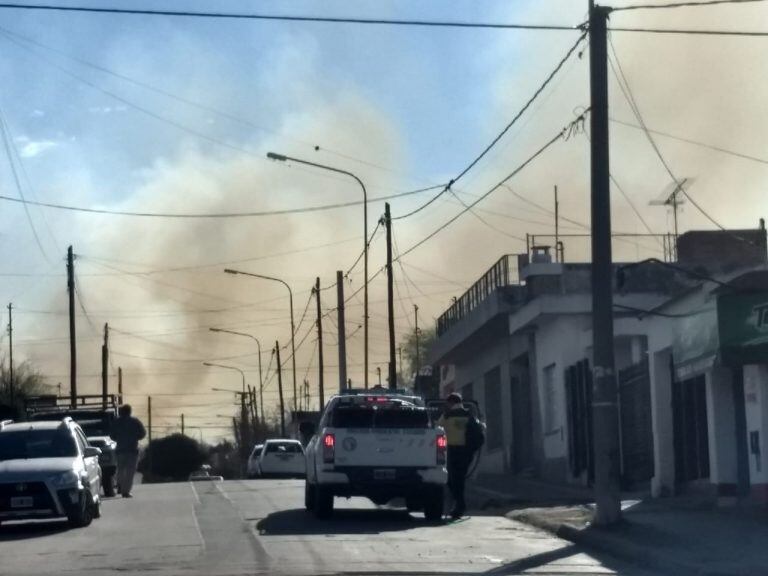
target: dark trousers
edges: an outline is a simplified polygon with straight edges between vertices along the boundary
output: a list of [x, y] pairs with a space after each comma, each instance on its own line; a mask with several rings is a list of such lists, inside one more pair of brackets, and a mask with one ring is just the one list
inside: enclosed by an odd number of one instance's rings
[[448, 487], [452, 498], [455, 511], [463, 512], [467, 509], [464, 496], [466, 477], [472, 456], [471, 452], [464, 446], [449, 446], [447, 454]]

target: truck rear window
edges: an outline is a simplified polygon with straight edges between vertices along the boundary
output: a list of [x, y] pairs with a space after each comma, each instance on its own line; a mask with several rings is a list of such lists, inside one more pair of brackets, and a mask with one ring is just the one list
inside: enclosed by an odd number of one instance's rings
[[330, 426], [336, 428], [376, 428], [380, 429], [391, 428], [427, 428], [431, 426], [426, 410], [420, 408], [406, 407], [382, 407], [354, 406], [339, 406], [333, 411]]

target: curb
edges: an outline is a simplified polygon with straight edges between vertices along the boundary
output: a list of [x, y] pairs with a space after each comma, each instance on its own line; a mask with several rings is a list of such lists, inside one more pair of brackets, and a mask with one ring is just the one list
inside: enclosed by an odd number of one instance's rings
[[534, 516], [510, 517], [516, 521], [525, 523], [550, 533], [557, 537], [587, 549], [603, 553], [644, 568], [648, 568], [682, 576], [734, 576], [747, 573], [743, 572], [725, 572], [717, 570], [709, 570], [681, 562], [666, 554], [660, 554], [654, 550], [628, 542], [619, 538], [606, 538], [597, 532], [577, 528], [572, 525], [548, 521]]

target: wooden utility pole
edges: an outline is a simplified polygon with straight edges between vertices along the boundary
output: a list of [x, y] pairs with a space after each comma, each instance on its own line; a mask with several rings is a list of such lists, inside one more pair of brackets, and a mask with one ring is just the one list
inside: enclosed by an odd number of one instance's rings
[[556, 262], [560, 262], [559, 249], [560, 251], [559, 242], [559, 209], [558, 188], [556, 184], [554, 187], [554, 204], [555, 212], [554, 216], [555, 220], [555, 258]]
[[109, 332], [108, 323], [105, 323], [104, 328], [104, 339], [102, 347], [101, 361], [102, 365], [102, 409], [106, 410], [107, 406], [108, 386], [108, 371], [109, 351], [108, 344]]
[[337, 271], [336, 275], [337, 297], [337, 307], [338, 313], [337, 317], [338, 329], [339, 383], [339, 393], [343, 392], [347, 386], [346, 346], [345, 323], [344, 292], [344, 280], [342, 271]]
[[282, 371], [280, 357], [280, 349], [279, 342], [276, 341], [274, 350], [276, 355], [279, 393], [280, 411], [281, 434], [282, 438], [286, 436], [285, 419], [284, 400], [282, 378]]
[[77, 397], [77, 370], [76, 337], [75, 310], [75, 291], [74, 268], [74, 258], [73, 247], [69, 245], [67, 255], [67, 279], [69, 310], [69, 325], [70, 347], [70, 398], [72, 407], [76, 407]]
[[418, 306], [414, 303], [415, 333], [415, 340], [416, 348], [415, 352], [416, 366], [416, 372], [414, 378], [414, 383], [418, 376], [421, 368], [420, 361], [420, 347], [419, 338], [418, 315]]
[[123, 378], [122, 367], [118, 367], [118, 404], [121, 405], [123, 404]]
[[13, 357], [13, 332], [12, 311], [13, 307], [12, 302], [8, 304], [9, 319], [8, 324], [9, 346], [9, 393], [10, 405], [14, 407], [15, 393], [14, 366]]
[[147, 409], [148, 413], [147, 422], [147, 436], [148, 442], [152, 442], [152, 401], [151, 396], [148, 396], [147, 403]]
[[385, 216], [387, 255], [387, 291], [388, 313], [389, 345], [389, 360], [388, 371], [389, 389], [397, 389], [397, 374], [395, 358], [395, 331], [394, 318], [393, 273], [392, 250], [392, 226], [390, 208], [389, 203], [385, 203]]
[[184, 435], [185, 435], [185, 420], [184, 413], [181, 413], [181, 434]]
[[318, 354], [318, 365], [319, 403], [319, 410], [322, 411], [324, 406], [324, 368], [323, 345], [322, 316], [321, 305], [320, 282], [320, 278], [317, 276], [314, 291], [316, 297], [317, 313]]
[[611, 8], [597, 6], [590, 0], [589, 30], [591, 109], [591, 165], [592, 289], [593, 363], [593, 397], [592, 402], [595, 473], [596, 525], [611, 525], [621, 521], [620, 492], [620, 466], [618, 400], [614, 360], [613, 287], [611, 236], [608, 91], [607, 38], [607, 22]]

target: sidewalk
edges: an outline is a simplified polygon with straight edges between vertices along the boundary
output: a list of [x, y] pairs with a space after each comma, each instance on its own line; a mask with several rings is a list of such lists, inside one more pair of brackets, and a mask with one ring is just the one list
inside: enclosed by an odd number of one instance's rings
[[507, 480], [503, 477], [477, 479], [470, 488], [471, 499], [481, 509], [493, 509], [505, 514], [504, 508], [513, 510], [506, 512], [507, 517], [539, 527], [586, 548], [605, 553], [646, 567], [684, 576], [749, 576], [768, 573], [768, 510], [742, 507], [718, 508], [697, 498], [679, 498], [628, 500], [623, 501], [624, 520], [620, 526], [609, 529], [599, 528], [590, 525], [593, 511], [588, 492], [580, 488], [554, 486], [531, 480]]

